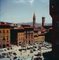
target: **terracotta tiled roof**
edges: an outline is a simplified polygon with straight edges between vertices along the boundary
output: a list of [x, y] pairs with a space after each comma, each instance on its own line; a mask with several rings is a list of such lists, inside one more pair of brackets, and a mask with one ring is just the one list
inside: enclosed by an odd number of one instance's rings
[[5, 22], [0, 22], [0, 26], [9, 26], [9, 23]]
[[32, 27], [29, 25], [20, 25], [23, 27]]

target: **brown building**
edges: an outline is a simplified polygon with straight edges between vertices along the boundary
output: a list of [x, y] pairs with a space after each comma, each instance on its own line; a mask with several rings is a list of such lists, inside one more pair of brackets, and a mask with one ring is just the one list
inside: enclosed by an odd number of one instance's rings
[[25, 37], [24, 32], [24, 28], [20, 27], [15, 27], [17, 28], [14, 27], [11, 31], [11, 44], [18, 45], [19, 45], [23, 44]]
[[42, 32], [37, 28], [35, 29], [34, 30], [34, 41], [35, 43], [39, 43], [44, 42], [45, 38], [45, 37], [44, 33], [40, 33]]
[[15, 28], [11, 30], [11, 42], [12, 44], [21, 45], [23, 46], [27, 44], [32, 44], [33, 42], [33, 37], [34, 39], [33, 34], [33, 28], [29, 25], [22, 25], [19, 27]]
[[34, 28], [29, 25], [20, 25], [24, 28], [25, 32], [24, 30], [26, 39], [26, 44], [33, 44], [34, 42], [34, 37], [33, 33], [34, 35], [33, 29]]
[[34, 41], [37, 42], [38, 40], [38, 29], [36, 27], [34, 30]]
[[17, 34], [17, 45], [23, 45], [24, 46], [26, 42], [25, 34], [24, 29], [25, 28], [21, 27], [20, 26], [19, 31]]
[[10, 31], [11, 27], [6, 23], [2, 22], [0, 22], [0, 47], [4, 47], [3, 48], [11, 46], [10, 45]]

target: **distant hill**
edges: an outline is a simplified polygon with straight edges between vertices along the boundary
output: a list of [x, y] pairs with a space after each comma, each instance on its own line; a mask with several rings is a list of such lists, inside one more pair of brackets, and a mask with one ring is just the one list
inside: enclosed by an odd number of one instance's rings
[[[19, 25], [23, 24], [24, 25], [31, 25], [32, 27], [33, 23], [31, 22], [27, 23], [16, 23]], [[52, 26], [52, 23], [45, 23], [45, 26]], [[41, 26], [41, 23], [36, 23], [36, 26]]]
[[[18, 26], [23, 24], [24, 25], [31, 25], [32, 27], [33, 23], [32, 22], [22, 23], [12, 23], [6, 22], [4, 23], [13, 24], [17, 24]], [[52, 23], [45, 23], [45, 26], [52, 26]], [[35, 23], [37, 24], [35, 25], [40, 27], [41, 25], [41, 23]]]

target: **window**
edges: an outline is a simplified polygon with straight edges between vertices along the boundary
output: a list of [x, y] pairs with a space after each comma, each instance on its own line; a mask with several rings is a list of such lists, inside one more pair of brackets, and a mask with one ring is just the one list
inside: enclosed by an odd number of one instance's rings
[[1, 34], [1, 30], [0, 32]]
[[7, 35], [7, 39], [8, 41], [8, 37]]
[[5, 44], [3, 44], [3, 48], [5, 48]]
[[7, 29], [7, 34], [9, 32]]
[[33, 38], [33, 34], [31, 34], [31, 38]]
[[19, 42], [19, 45], [21, 45], [21, 42]]
[[5, 37], [3, 37], [3, 40], [5, 40]]
[[1, 49], [1, 45], [0, 43], [0, 47]]
[[6, 45], [9, 46], [9, 44]]
[[7, 42], [9, 42], [8, 39]]
[[5, 33], [5, 30], [3, 30], [3, 33]]

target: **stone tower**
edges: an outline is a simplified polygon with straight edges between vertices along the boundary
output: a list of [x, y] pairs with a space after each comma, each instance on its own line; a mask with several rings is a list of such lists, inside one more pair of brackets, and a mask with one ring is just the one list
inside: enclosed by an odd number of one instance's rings
[[42, 27], [44, 27], [45, 19], [45, 17], [42, 17]]
[[33, 15], [33, 29], [35, 29], [35, 25], [36, 19], [35, 12]]

